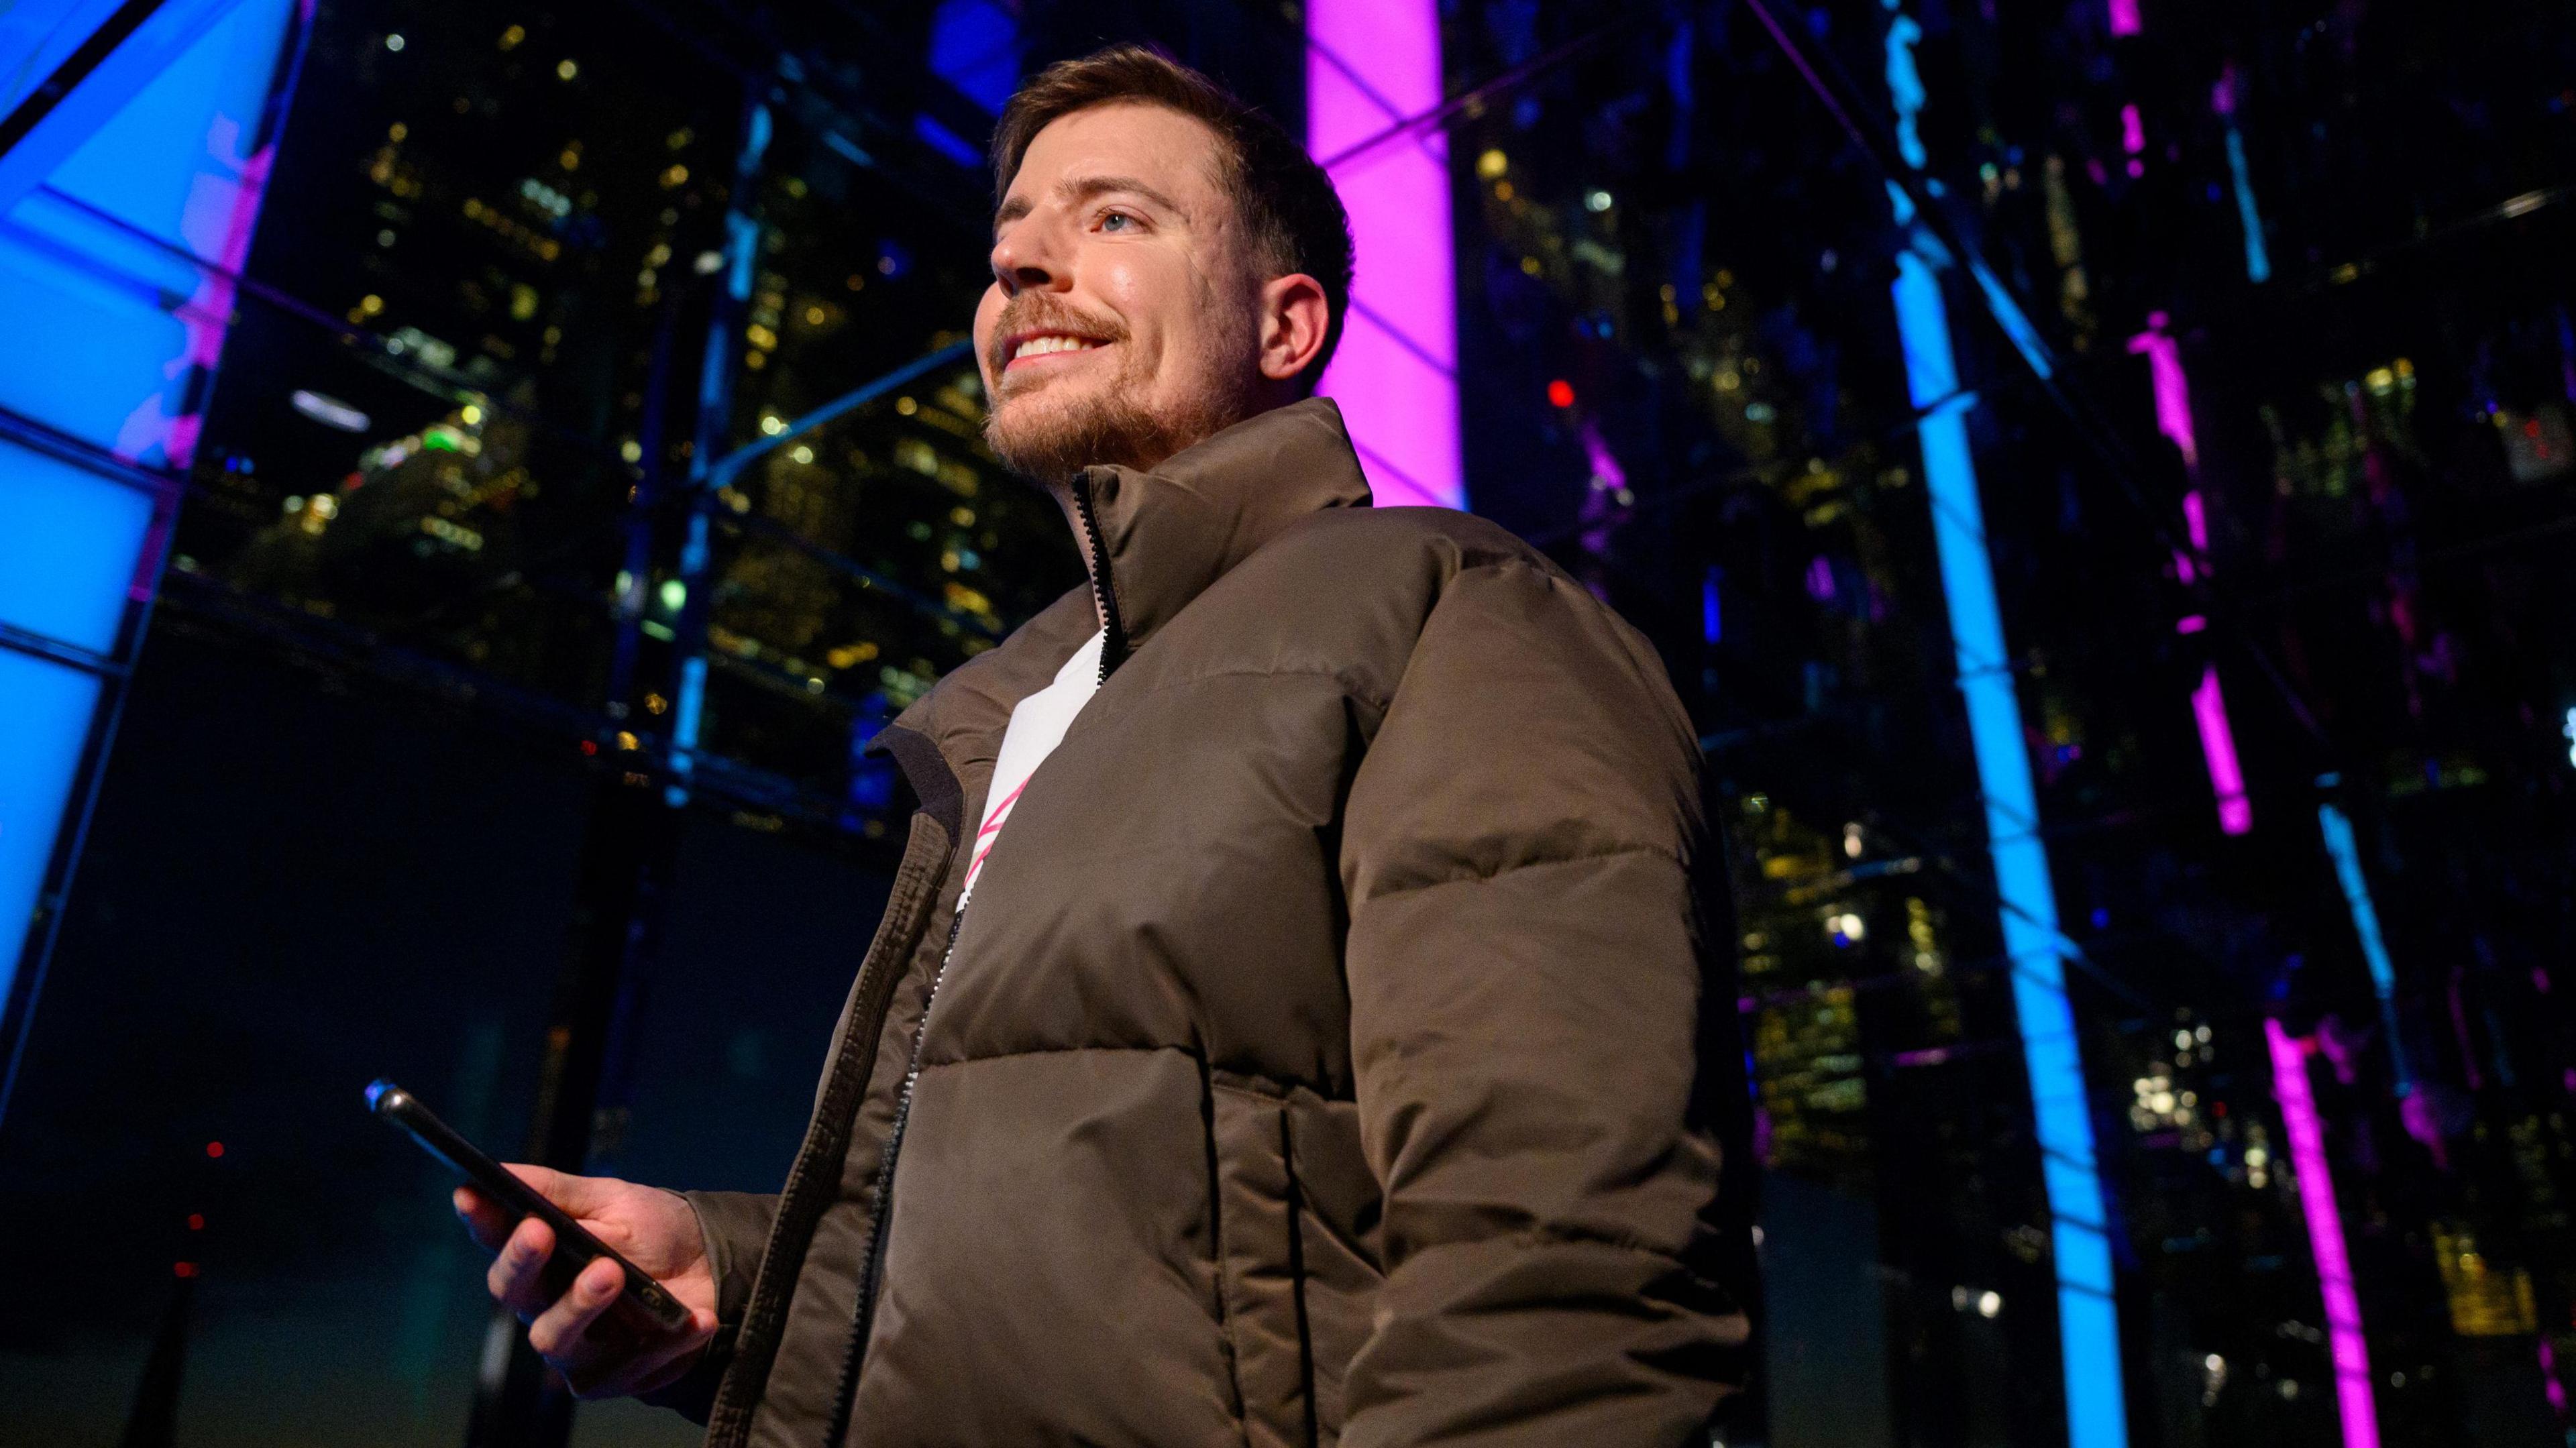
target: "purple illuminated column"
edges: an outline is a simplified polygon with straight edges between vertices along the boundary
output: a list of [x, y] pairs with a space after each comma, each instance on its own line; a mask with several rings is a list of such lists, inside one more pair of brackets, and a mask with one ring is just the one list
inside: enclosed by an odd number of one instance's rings
[[1349, 214], [1355, 243], [1357, 276], [1344, 336], [1320, 389], [1339, 403], [1379, 504], [1466, 505], [1459, 458], [1450, 194], [1444, 135], [1437, 129], [1355, 150], [1399, 123], [1437, 109], [1443, 99], [1437, 7], [1429, 0], [1308, 0], [1306, 64], [1309, 150], [1326, 163]]
[[2378, 1448], [2379, 1441], [2366, 1345], [2357, 1298], [2323, 1142], [2323, 1132], [2307, 1074], [2308, 1039], [2290, 1037], [2277, 1019], [2266, 1019], [2265, 1026], [2275, 1078], [2275, 1092], [2289, 1138], [2292, 1164], [2322, 1295], [2345, 1448]]
[[[2174, 553], [2177, 575], [2188, 585], [2206, 571], [2209, 543], [2205, 503], [2198, 487], [2198, 455], [2187, 384], [2176, 340], [2163, 330], [2168, 318], [2160, 312], [2149, 315], [2150, 328], [2129, 340], [2128, 350], [2148, 360], [2159, 429], [2180, 451], [2190, 483], [2182, 501], [2189, 546]], [[2251, 829], [2252, 813], [2215, 665], [2207, 666], [2191, 700], [2222, 829], [2229, 835], [2242, 835]], [[2206, 627], [2206, 619], [2194, 614], [2178, 622], [2178, 633], [2198, 633]]]

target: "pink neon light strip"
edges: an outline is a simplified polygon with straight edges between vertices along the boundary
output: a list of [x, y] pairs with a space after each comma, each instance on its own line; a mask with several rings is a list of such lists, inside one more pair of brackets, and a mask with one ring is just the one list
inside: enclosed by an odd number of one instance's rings
[[[2206, 568], [2209, 534], [2205, 502], [2197, 484], [2199, 459], [2186, 379], [2176, 340], [2163, 331], [2168, 319], [2160, 312], [2149, 315], [2150, 329], [2131, 338], [2127, 349], [2148, 359], [2159, 431], [2174, 443], [2194, 484], [2181, 500], [2190, 550], [2174, 552], [2177, 575], [2188, 585]], [[2191, 700], [2223, 832], [2234, 837], [2251, 831], [2252, 813], [2215, 666], [2208, 667]], [[2206, 618], [2195, 614], [2177, 624], [2178, 633], [2197, 633], [2206, 629]]]
[[2161, 329], [2168, 323], [2164, 312], [2150, 313], [2149, 328], [2128, 340], [2128, 351], [2148, 358], [2159, 431], [2173, 441], [2182, 454], [2187, 469], [2196, 476], [2199, 459], [2189, 401], [2188, 384], [2180, 359], [2178, 342]]
[[2206, 554], [2209, 546], [2206, 512], [2201, 493], [2195, 488], [2185, 494], [2182, 505], [2186, 521], [2188, 536], [2195, 551]]
[[2252, 817], [2215, 667], [2211, 664], [2191, 697], [2222, 829], [2227, 835], [2240, 835], [2251, 830]]
[[[1466, 505], [1459, 453], [1450, 191], [1444, 135], [1435, 130], [1421, 137], [1380, 145], [1333, 168], [1333, 177], [1350, 217], [1356, 250], [1355, 303], [1321, 390], [1339, 403], [1379, 504]], [[1310, 0], [1306, 6], [1308, 149], [1326, 160], [1443, 102], [1438, 15], [1433, 0]]]
[[2124, 151], [2133, 156], [2141, 154], [2145, 145], [2142, 116], [2136, 103], [2123, 104], [2121, 111]]
[[2292, 1163], [2322, 1294], [2345, 1448], [2378, 1448], [2379, 1443], [2366, 1340], [2323, 1142], [2323, 1135], [2307, 1072], [2308, 1040], [2291, 1038], [2277, 1019], [2266, 1019], [2265, 1026], [2274, 1073], [2275, 1093], [2289, 1135]]
[[2141, 32], [2141, 21], [2137, 0], [2108, 0], [2109, 29], [2113, 36], [2135, 35]]

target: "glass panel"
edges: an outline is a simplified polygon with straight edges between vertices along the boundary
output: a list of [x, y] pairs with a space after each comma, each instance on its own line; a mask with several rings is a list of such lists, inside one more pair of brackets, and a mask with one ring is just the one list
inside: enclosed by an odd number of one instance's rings
[[16, 445], [0, 442], [0, 623], [103, 655], [114, 653], [154, 507], [153, 499], [139, 487]]
[[[101, 680], [93, 674], [0, 646], [0, 921], [33, 921], [56, 835], [89, 734]], [[0, 958], [0, 985], [13, 981], [18, 960], [14, 951]]]

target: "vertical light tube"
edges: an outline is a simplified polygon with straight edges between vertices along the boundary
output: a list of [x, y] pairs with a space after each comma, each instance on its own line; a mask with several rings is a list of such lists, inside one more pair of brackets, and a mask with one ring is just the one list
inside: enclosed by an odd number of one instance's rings
[[2268, 281], [2271, 271], [2261, 220], [2251, 185], [2250, 174], [2241, 132], [2231, 118], [2225, 132], [2224, 143], [2242, 230], [2248, 279], [2257, 284]]
[[2223, 119], [2225, 127], [2224, 142], [2243, 236], [2248, 278], [2257, 285], [2270, 279], [2271, 269], [2260, 218], [2252, 188], [2241, 130], [2236, 121], [2236, 76], [2232, 64], [2226, 67], [2212, 94], [2212, 109]]
[[2275, 1093], [2290, 1141], [2292, 1164], [2322, 1295], [2345, 1448], [2378, 1448], [2379, 1441], [2365, 1335], [2323, 1142], [2323, 1134], [2306, 1069], [2310, 1042], [2290, 1037], [2277, 1019], [2266, 1019], [2265, 1027], [2275, 1079]]
[[679, 660], [674, 681], [673, 725], [669, 743], [670, 782], [664, 788], [665, 802], [675, 809], [687, 803], [701, 731], [708, 673], [705, 638], [714, 592], [710, 514], [718, 461], [730, 439], [738, 333], [752, 289], [762, 229], [754, 211], [760, 175], [775, 128], [769, 106], [756, 100], [747, 105], [730, 206], [726, 215], [725, 288], [712, 311], [702, 365], [695, 439], [688, 481], [690, 503], [677, 580], [683, 589], [675, 631]]
[[2252, 815], [2215, 665], [2208, 665], [2191, 699], [2222, 831], [2232, 836], [2250, 832]]
[[[2161, 330], [2169, 320], [2163, 312], [2150, 313], [2149, 329], [2129, 339], [2128, 351], [2147, 357], [2159, 431], [2175, 443], [2183, 458], [2187, 472], [2196, 477], [2199, 458], [2189, 399], [2187, 376], [2182, 368], [2177, 341]], [[2195, 537], [2196, 546], [2205, 546], [2205, 540]], [[2197, 509], [2196, 500], [2186, 508]]]
[[[2149, 329], [2129, 339], [2128, 351], [2147, 358], [2159, 431], [2174, 443], [2183, 460], [2189, 484], [2182, 501], [2189, 547], [2175, 549], [2174, 560], [2179, 578], [2188, 584], [2207, 570], [2208, 532], [2206, 506], [2198, 486], [2198, 455], [2187, 382], [2176, 339], [2162, 330], [2168, 318], [2161, 312], [2150, 314]], [[2210, 664], [2190, 698], [2222, 831], [2232, 836], [2250, 832], [2253, 816], [2217, 672]], [[2204, 618], [2194, 614], [2178, 624], [2178, 632], [2195, 633], [2206, 627]]]
[[[1436, 128], [1354, 153], [1331, 171], [1352, 223], [1357, 273], [1344, 334], [1321, 389], [1340, 405], [1379, 504], [1466, 505], [1459, 450], [1451, 206], [1445, 135]], [[1339, 156], [1398, 123], [1435, 110], [1443, 100], [1438, 10], [1433, 0], [1308, 0], [1306, 66], [1309, 150], [1321, 160]]]
[[[1918, 231], [1898, 260], [1893, 295], [1913, 405], [1926, 411], [1918, 426], [1939, 565], [1987, 826], [2052, 1232], [2069, 1448], [2126, 1448], [2125, 1402], [2105, 1206], [2075, 1023], [2064, 981], [2057, 913], [2023, 727], [2001, 620], [1964, 410], [1944, 301], [1934, 269], [1944, 250]], [[1887, 80], [1898, 110], [1900, 145], [1909, 164], [1922, 165], [1923, 151], [1914, 122], [1925, 93], [1910, 49], [1922, 32], [1912, 17], [1891, 12], [1887, 37]], [[1912, 222], [1911, 205], [1895, 191], [1899, 224]]]
[[2395, 1012], [2393, 968], [2360, 859], [2353, 829], [2345, 814], [2329, 801], [2319, 803], [2319, 828], [2337, 875], [2372, 981], [2391, 1055], [2396, 1095], [2402, 1098], [2412, 1094], [2411, 1069]]

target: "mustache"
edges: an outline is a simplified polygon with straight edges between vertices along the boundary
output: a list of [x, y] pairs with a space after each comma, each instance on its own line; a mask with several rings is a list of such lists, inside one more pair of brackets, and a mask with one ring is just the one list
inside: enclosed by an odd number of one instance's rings
[[1025, 292], [1009, 301], [996, 319], [995, 334], [988, 358], [992, 374], [998, 378], [1011, 360], [1012, 337], [1031, 331], [1061, 330], [1106, 342], [1125, 341], [1128, 331], [1114, 319], [1088, 315], [1049, 293]]

